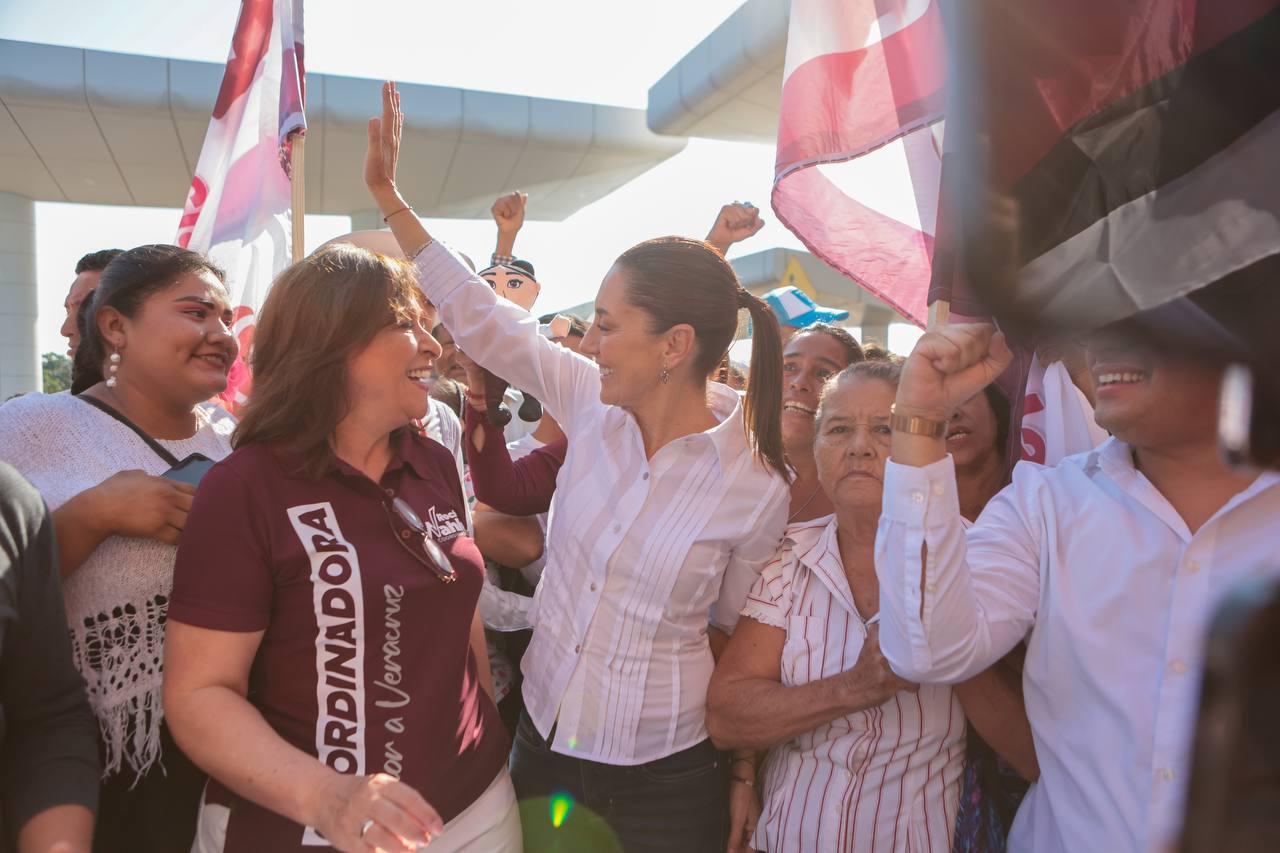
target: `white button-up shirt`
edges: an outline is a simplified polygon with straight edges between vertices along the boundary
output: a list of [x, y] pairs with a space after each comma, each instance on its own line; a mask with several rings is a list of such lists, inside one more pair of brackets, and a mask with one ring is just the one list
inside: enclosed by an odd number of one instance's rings
[[[948, 853], [951, 849], [965, 750], [965, 719], [950, 686], [925, 684], [916, 693], [900, 692], [880, 706], [849, 714], [770, 749], [763, 770], [763, 810], [751, 847], [771, 853], [845, 853], [906, 850]], [[854, 668], [875, 614], [864, 620], [856, 608], [840, 556], [835, 517], [790, 525], [778, 556], [763, 570], [743, 610], [743, 615], [786, 631], [781, 662], [781, 683], [790, 687], [830, 677]]]
[[[1193, 534], [1165, 498], [1134, 466], [1130, 446], [1111, 438], [1094, 451], [1067, 458], [1054, 469], [1022, 463], [1015, 468], [1012, 484], [994, 498], [967, 535], [962, 527], [951, 457], [921, 468], [888, 463], [877, 549], [884, 654], [903, 677], [917, 681], [960, 682], [989, 667], [1025, 638], [1029, 638], [1022, 683], [1041, 774], [1022, 804], [1010, 834], [1011, 851], [1160, 850], [1180, 831], [1207, 622], [1221, 596], [1244, 578], [1277, 573], [1278, 540], [1274, 525], [1280, 514], [1280, 474], [1262, 474]], [[927, 571], [921, 560], [921, 544], [927, 544]]]
[[789, 493], [785, 480], [756, 459], [747, 441], [739, 396], [726, 386], [711, 384], [708, 402], [720, 423], [710, 430], [675, 440], [647, 459], [639, 427], [629, 412], [600, 403], [599, 368], [591, 361], [539, 336], [536, 318], [513, 303], [501, 299], [442, 245], [432, 244], [416, 260], [420, 285], [461, 347], [474, 360], [537, 397], [569, 436], [569, 450], [559, 474], [549, 522], [545, 569], [533, 600], [533, 638], [523, 659], [525, 708], [545, 738], [555, 724], [554, 751], [608, 764], [633, 765], [661, 758], [705, 740], [705, 697], [714, 662], [706, 639], [709, 612], [713, 623], [731, 631], [753, 582], [775, 551], [785, 524]]

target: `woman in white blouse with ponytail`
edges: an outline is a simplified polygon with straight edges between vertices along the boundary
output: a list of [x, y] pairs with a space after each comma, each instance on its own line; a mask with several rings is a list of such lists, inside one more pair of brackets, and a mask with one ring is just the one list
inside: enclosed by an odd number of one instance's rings
[[[537, 397], [570, 437], [568, 455], [551, 513], [546, 567], [535, 598], [533, 639], [523, 660], [526, 713], [518, 729], [511, 767], [520, 798], [568, 794], [576, 804], [568, 820], [595, 812], [627, 851], [674, 853], [722, 849], [725, 812], [722, 760], [707, 736], [704, 699], [714, 664], [709, 631], [732, 631], [748, 592], [778, 544], [787, 517], [788, 485], [781, 444], [781, 346], [777, 322], [762, 301], [746, 292], [721, 254], [702, 241], [672, 237], [646, 241], [625, 252], [606, 275], [596, 299], [596, 318], [578, 355], [539, 336], [536, 317], [501, 299], [448, 249], [432, 240], [395, 188], [395, 171], [402, 120], [394, 85], [385, 85], [382, 122], [371, 120], [365, 181], [402, 248], [416, 264], [420, 286], [460, 346], [475, 361]], [[742, 308], [750, 312], [754, 332], [751, 382], [745, 398], [706, 378], [728, 349]], [[537, 849], [531, 809], [526, 815], [526, 847]]]

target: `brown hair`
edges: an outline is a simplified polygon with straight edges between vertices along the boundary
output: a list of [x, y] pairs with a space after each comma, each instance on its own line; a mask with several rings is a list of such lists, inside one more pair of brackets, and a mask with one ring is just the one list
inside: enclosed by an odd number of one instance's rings
[[303, 456], [303, 473], [318, 478], [332, 469], [334, 459], [329, 441], [337, 425], [351, 411], [347, 390], [347, 365], [381, 331], [396, 323], [417, 320], [425, 303], [410, 267], [402, 261], [347, 244], [327, 245], [278, 275], [259, 315], [250, 361], [254, 373], [252, 393], [233, 437], [236, 448], [263, 442], [287, 447]]
[[682, 322], [694, 328], [697, 349], [693, 366], [694, 376], [707, 377], [728, 351], [737, 330], [739, 309], [745, 308], [750, 314], [752, 330], [752, 354], [743, 412], [749, 442], [757, 458], [789, 480], [781, 439], [782, 345], [777, 320], [764, 302], [741, 287], [732, 266], [707, 242], [681, 237], [663, 237], [642, 242], [623, 253], [615, 263], [628, 274], [627, 300], [652, 317], [652, 331], [659, 334]]

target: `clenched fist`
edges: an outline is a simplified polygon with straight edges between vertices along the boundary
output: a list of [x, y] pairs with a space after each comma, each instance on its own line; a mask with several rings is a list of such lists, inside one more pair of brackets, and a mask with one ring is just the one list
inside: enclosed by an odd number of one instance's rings
[[514, 233], [519, 231], [524, 224], [527, 199], [527, 193], [517, 191], [503, 195], [496, 200], [491, 208], [491, 213], [500, 233]]
[[923, 335], [904, 364], [895, 403], [896, 410], [904, 414], [920, 415], [938, 420], [946, 420], [952, 412], [997, 378], [1012, 362], [1013, 356], [1002, 334], [989, 324], [957, 324], [937, 328]]
[[734, 202], [722, 207], [711, 230], [705, 240], [724, 254], [732, 244], [747, 239], [760, 231], [765, 226], [758, 209], [750, 203]]

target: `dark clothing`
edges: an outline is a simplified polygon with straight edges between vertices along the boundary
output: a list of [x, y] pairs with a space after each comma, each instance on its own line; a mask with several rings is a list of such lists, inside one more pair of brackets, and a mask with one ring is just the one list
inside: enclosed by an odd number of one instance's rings
[[17, 833], [30, 818], [51, 807], [74, 804], [97, 810], [99, 772], [96, 722], [87, 701], [84, 683], [73, 665], [60, 582], [52, 519], [39, 494], [10, 465], [0, 462], [0, 802], [3, 816], [0, 828], [0, 852], [14, 849]]
[[[725, 849], [727, 810], [724, 759], [709, 740], [655, 761], [634, 766], [609, 765], [575, 758], [552, 751], [527, 715], [520, 716], [511, 759], [511, 771], [518, 799], [522, 802], [522, 825], [525, 853], [549, 853], [554, 850], [590, 850], [594, 853], [714, 853]], [[573, 805], [561, 826], [548, 825], [557, 815], [554, 798], [565, 795]], [[546, 798], [553, 798], [549, 808]]]
[[[506, 515], [517, 516], [537, 515], [548, 511], [556, 486], [556, 478], [564, 462], [568, 446], [568, 438], [562, 438], [538, 448], [513, 463], [507, 450], [502, 429], [493, 425], [484, 414], [478, 412], [469, 404], [465, 407], [464, 450], [477, 500]], [[472, 438], [478, 429], [483, 432], [483, 450], [477, 452]]]
[[[465, 503], [454, 456], [441, 445], [405, 430], [392, 438], [393, 456], [379, 483], [338, 460], [333, 472], [316, 480], [303, 476], [297, 456], [265, 445], [242, 446], [209, 471], [201, 483], [178, 546], [170, 620], [224, 632], [264, 632], [250, 673], [249, 700], [284, 740], [343, 774], [390, 773], [417, 790], [448, 822], [488, 789], [506, 761], [509, 743], [496, 707], [483, 691], [469, 637], [484, 574], [481, 554], [466, 533]], [[319, 838], [281, 815], [235, 796], [213, 779], [205, 799], [231, 807], [225, 850], [229, 853], [313, 849]], [[422, 536], [396, 520], [392, 504], [397, 496], [410, 506], [456, 573], [456, 582], [446, 583], [414, 554], [426, 553]]]
[[140, 777], [129, 771], [115, 773], [102, 783], [100, 811], [94, 837], [93, 853], [187, 853], [196, 834], [200, 798], [208, 777], [184, 755], [173, 740], [165, 724], [161, 722], [160, 737], [162, 758]]
[[1007, 837], [1018, 808], [1029, 786], [970, 726], [967, 733], [967, 754], [952, 849], [954, 853], [1004, 853], [1007, 847]]

